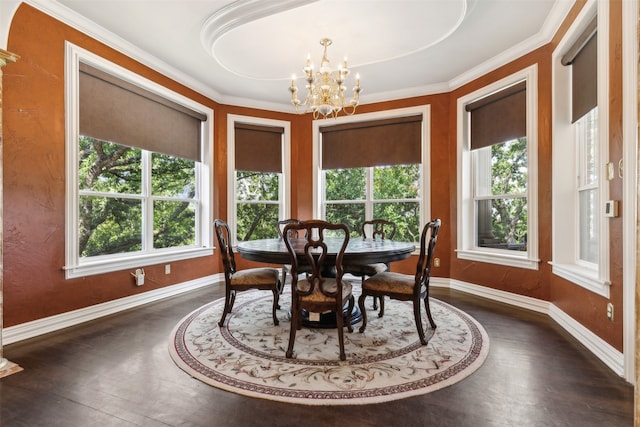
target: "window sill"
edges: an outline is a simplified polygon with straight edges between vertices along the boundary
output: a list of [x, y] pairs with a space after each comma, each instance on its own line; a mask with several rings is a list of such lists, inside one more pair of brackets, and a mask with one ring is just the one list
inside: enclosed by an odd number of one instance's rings
[[573, 264], [562, 264], [550, 262], [549, 263], [552, 267], [552, 272], [556, 275], [576, 284], [588, 290], [609, 299], [610, 293], [610, 282], [599, 278], [596, 270], [590, 269]]
[[119, 271], [131, 268], [138, 268], [151, 265], [213, 255], [213, 248], [196, 248], [177, 251], [166, 252], [155, 254], [133, 255], [126, 255], [126, 257], [112, 258], [105, 260], [88, 262], [75, 266], [67, 266], [63, 267], [66, 279], [70, 279]]
[[460, 250], [456, 250], [458, 259], [462, 259], [487, 263], [502, 265], [512, 267], [538, 270], [539, 260], [530, 259], [523, 255], [522, 256], [495, 252], [489, 252], [469, 250]]

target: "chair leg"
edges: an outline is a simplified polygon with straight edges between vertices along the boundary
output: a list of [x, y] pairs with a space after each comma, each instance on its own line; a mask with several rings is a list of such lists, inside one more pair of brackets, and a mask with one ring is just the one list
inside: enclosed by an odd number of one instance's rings
[[421, 309], [419, 300], [413, 300], [414, 315], [415, 321], [420, 340], [422, 345], [427, 345], [428, 342], [425, 338], [424, 330], [422, 325], [421, 316]]
[[233, 292], [231, 290], [227, 288], [225, 291], [225, 303], [220, 321], [219, 320], [218, 324], [221, 328], [224, 324], [225, 319], [228, 313], [231, 311], [235, 297], [235, 293], [231, 293]]
[[[377, 300], [378, 302], [378, 297], [374, 296], [373, 297], [373, 310], [377, 310], [378, 309], [378, 305]], [[362, 289], [364, 288], [364, 284], [366, 277], [364, 274], [362, 277]]]
[[362, 315], [362, 324], [360, 328], [359, 327], [359, 332], [362, 333], [365, 331], [367, 323], [367, 316], [365, 307], [364, 303], [365, 303], [366, 294], [362, 293], [358, 300], [358, 305]]
[[384, 314], [384, 296], [380, 296], [379, 298], [380, 302], [380, 310], [377, 317], [382, 318]]
[[279, 279], [278, 282], [276, 286], [276, 290], [278, 295], [278, 299], [276, 307], [276, 309], [280, 309], [281, 308], [279, 302], [279, 296], [282, 294], [284, 286], [284, 280], [281, 282]]
[[339, 347], [340, 360], [346, 360], [346, 356], [344, 348], [344, 329], [342, 307], [336, 311], [335, 316], [336, 314], [336, 321], [338, 333]]
[[424, 299], [424, 303], [428, 319], [432, 329], [436, 329], [437, 326], [432, 317], [431, 311], [430, 308], [429, 298], [428, 294], [427, 294]]
[[353, 295], [351, 295], [349, 299], [348, 311], [347, 316], [347, 328], [349, 332], [353, 332], [352, 322], [351, 321], [352, 317], [352, 313], [355, 303], [355, 299]]
[[299, 307], [295, 303], [292, 305], [291, 314], [290, 335], [289, 339], [288, 348], [286, 352], [286, 358], [293, 358], [293, 350], [295, 342], [298, 321], [301, 317], [301, 313]]
[[276, 327], [279, 323], [279, 321], [277, 317], [276, 310], [280, 308], [279, 305], [279, 293], [278, 289], [273, 289], [273, 300], [272, 315], [274, 324]]

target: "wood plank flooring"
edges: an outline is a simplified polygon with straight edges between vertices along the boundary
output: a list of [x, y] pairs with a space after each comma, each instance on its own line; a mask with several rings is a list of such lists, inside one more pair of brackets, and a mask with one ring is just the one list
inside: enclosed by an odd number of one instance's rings
[[23, 367], [25, 371], [0, 379], [0, 426], [83, 426], [344, 426], [519, 426], [633, 426], [633, 387], [615, 374], [546, 316], [450, 290], [433, 288], [432, 295], [469, 313], [483, 325], [491, 339], [490, 353], [483, 366], [469, 377], [456, 384], [426, 395], [376, 405], [331, 407], [312, 407], [248, 398], [214, 388], [192, 378], [175, 366], [168, 353], [168, 336], [181, 318], [205, 303], [224, 296], [219, 284], [207, 288], [5, 347], [5, 357]]

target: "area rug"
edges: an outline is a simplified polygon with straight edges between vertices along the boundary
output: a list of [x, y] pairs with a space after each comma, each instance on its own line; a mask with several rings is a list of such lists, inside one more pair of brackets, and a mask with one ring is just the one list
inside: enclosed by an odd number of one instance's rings
[[437, 328], [424, 330], [429, 342], [425, 347], [420, 344], [414, 321], [412, 303], [386, 299], [384, 318], [379, 318], [367, 300], [368, 325], [365, 333], [358, 333], [359, 323], [354, 326], [354, 333], [344, 332], [347, 361], [339, 361], [336, 329], [315, 329], [304, 327], [297, 332], [293, 359], [285, 358], [290, 328], [288, 300], [286, 290], [281, 299], [281, 308], [278, 312], [279, 326], [273, 326], [271, 314], [272, 293], [262, 291], [247, 291], [238, 294], [233, 311], [227, 317], [227, 324], [221, 328], [217, 326], [224, 303], [222, 299], [207, 304], [183, 318], [173, 330], [169, 345], [171, 357], [179, 367], [193, 377], [218, 388], [243, 395], [285, 402], [312, 405], [351, 405], [384, 402], [432, 392], [462, 380], [480, 367], [488, 354], [489, 340], [484, 328], [468, 314], [442, 301], [431, 298], [431, 309]]

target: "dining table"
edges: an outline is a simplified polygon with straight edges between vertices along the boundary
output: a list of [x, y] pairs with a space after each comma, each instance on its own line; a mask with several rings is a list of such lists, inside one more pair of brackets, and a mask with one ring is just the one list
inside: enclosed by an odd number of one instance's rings
[[[405, 259], [411, 256], [415, 250], [415, 243], [387, 239], [357, 238], [352, 238], [348, 242], [343, 258], [343, 265], [382, 263], [389, 263]], [[291, 264], [291, 258], [283, 238], [269, 238], [238, 242], [237, 251], [241, 257], [247, 260], [272, 264]], [[325, 237], [324, 241], [327, 246], [326, 263], [330, 264], [334, 263], [343, 241], [342, 238]], [[319, 320], [304, 319], [303, 324], [310, 327], [325, 328], [335, 327], [335, 313], [326, 313], [321, 315]], [[304, 246], [307, 240], [303, 238], [291, 239], [293, 250], [302, 255]], [[351, 314], [351, 324], [361, 321], [362, 315], [356, 303]], [[298, 264], [306, 264], [305, 258], [302, 256], [298, 258]]]
[[[351, 238], [348, 243], [343, 258], [343, 264], [368, 264], [380, 262], [388, 263], [408, 258], [415, 250], [414, 242], [408, 242], [385, 239], [357, 238]], [[268, 238], [238, 242], [237, 252], [245, 259], [259, 262], [277, 264], [285, 264], [290, 263], [290, 256], [283, 238]], [[327, 263], [333, 263], [342, 244], [342, 238], [325, 237], [324, 241], [327, 246]], [[290, 239], [294, 250], [301, 253], [306, 242], [305, 238]], [[298, 262], [303, 262], [301, 257]]]

